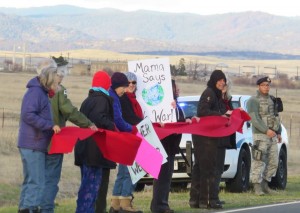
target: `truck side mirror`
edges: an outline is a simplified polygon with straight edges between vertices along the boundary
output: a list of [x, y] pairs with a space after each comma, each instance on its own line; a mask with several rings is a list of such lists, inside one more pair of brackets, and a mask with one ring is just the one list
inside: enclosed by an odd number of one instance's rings
[[251, 124], [248, 120], [246, 123], [247, 128], [250, 128], [251, 126]]

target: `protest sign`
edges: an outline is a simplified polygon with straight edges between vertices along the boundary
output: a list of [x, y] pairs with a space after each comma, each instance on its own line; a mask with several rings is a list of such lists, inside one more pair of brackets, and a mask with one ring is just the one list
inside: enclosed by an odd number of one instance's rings
[[[147, 155], [147, 151], [148, 150], [144, 149], [144, 153], [139, 153], [138, 151], [138, 157], [143, 157], [142, 159], [140, 158], [138, 162], [145, 162], [145, 166], [147, 162], [147, 161], [156, 164], [160, 162], [160, 164], [167, 162], [167, 154], [162, 145], [155, 131], [149, 118], [146, 118], [142, 121], [136, 126], [140, 134], [144, 137], [145, 141], [141, 142], [143, 143], [144, 142], [148, 143], [158, 151], [161, 153], [163, 159], [155, 159], [152, 157]], [[135, 183], [150, 171], [146, 171], [140, 166], [143, 164], [139, 164], [135, 161], [132, 166], [128, 166], [128, 168], [133, 184]], [[159, 174], [159, 171], [157, 171], [157, 165], [153, 165], [153, 167], [150, 167], [152, 175], [153, 174]], [[153, 150], [149, 149], [149, 153]], [[144, 155], [144, 156], [139, 155], [141, 154]], [[143, 146], [140, 147], [144, 148]], [[146, 165], [149, 166], [149, 164]], [[156, 178], [158, 177], [153, 177]]]
[[168, 58], [159, 58], [155, 59], [150, 59], [135, 61], [128, 61], [128, 70], [134, 73], [137, 77], [137, 88], [136, 95], [137, 99], [141, 106], [145, 117], [149, 117], [152, 122], [157, 122], [168, 123], [177, 121], [175, 111], [171, 105], [174, 100], [172, 89], [171, 79], [170, 66]]

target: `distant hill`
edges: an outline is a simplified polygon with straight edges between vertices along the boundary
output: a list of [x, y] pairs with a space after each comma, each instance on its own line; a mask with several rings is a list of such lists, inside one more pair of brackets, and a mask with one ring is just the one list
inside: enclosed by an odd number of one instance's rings
[[167, 52], [174, 54], [181, 52], [188, 54], [213, 54], [221, 52], [235, 57], [242, 53], [243, 57], [250, 55], [260, 58], [266, 53], [269, 57], [279, 57], [297, 59], [300, 54], [300, 17], [286, 17], [257, 12], [232, 13], [206, 16], [184, 13], [165, 13], [141, 10], [133, 12], [126, 12], [109, 8], [105, 9], [89, 9], [65, 5], [60, 6], [40, 7], [22, 9], [6, 8], [0, 8], [0, 44], [1, 50], [12, 50], [13, 43], [19, 45], [26, 41], [28, 51], [60, 51], [70, 49], [101, 49], [119, 52]]

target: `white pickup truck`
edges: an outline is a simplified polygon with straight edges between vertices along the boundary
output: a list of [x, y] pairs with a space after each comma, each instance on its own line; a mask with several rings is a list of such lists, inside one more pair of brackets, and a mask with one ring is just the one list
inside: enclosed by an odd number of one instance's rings
[[[230, 149], [226, 150], [226, 154], [224, 166], [224, 172], [221, 179], [226, 182], [226, 189], [232, 192], [243, 192], [248, 190], [250, 185], [251, 154], [251, 146], [253, 142], [252, 131], [250, 122], [245, 122], [243, 128], [243, 134], [237, 133], [236, 138], [237, 149]], [[190, 134], [183, 134], [180, 146], [186, 158], [185, 160], [180, 153], [175, 157], [173, 178], [172, 179], [172, 183], [184, 187], [191, 181], [190, 175], [191, 176], [193, 161], [193, 153], [192, 138]], [[287, 132], [284, 126], [282, 124], [282, 143], [278, 143], [279, 159], [279, 163], [277, 172], [270, 183], [270, 187], [280, 189], [285, 189], [287, 181], [287, 167], [288, 145], [288, 139]], [[200, 96], [186, 96], [184, 97], [179, 97], [178, 102], [184, 112], [186, 117], [191, 117], [197, 114], [197, 106]], [[233, 95], [232, 102], [234, 108], [242, 107], [247, 112], [247, 102], [251, 96], [243, 95]], [[142, 190], [145, 184], [152, 184], [152, 177], [146, 176], [140, 180], [137, 185], [136, 190]]]

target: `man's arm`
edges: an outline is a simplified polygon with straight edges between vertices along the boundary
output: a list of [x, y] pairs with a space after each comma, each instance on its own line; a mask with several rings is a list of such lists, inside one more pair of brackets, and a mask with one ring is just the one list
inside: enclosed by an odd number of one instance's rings
[[79, 111], [78, 111], [77, 107], [73, 106], [72, 102], [68, 99], [66, 94], [64, 94], [64, 91], [60, 91], [58, 95], [58, 104], [59, 110], [64, 117], [71, 122], [80, 127], [87, 128], [94, 124], [83, 114]]

